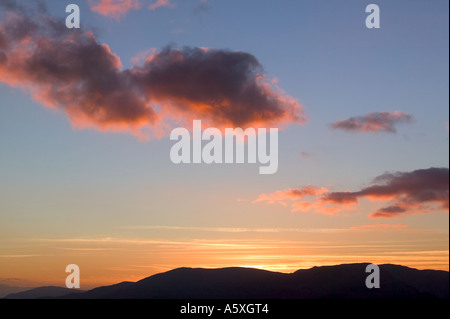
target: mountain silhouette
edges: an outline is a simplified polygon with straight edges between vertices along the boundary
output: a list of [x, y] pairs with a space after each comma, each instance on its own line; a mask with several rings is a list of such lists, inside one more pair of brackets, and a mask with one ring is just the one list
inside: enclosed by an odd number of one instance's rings
[[71, 289], [63, 287], [51, 286], [42, 286], [44, 287], [39, 287], [16, 293], [9, 294], [3, 299], [44, 299], [57, 298], [69, 294], [80, 294], [85, 291], [80, 290], [76, 290], [75, 292]]
[[115, 285], [99, 287], [85, 292], [72, 292], [55, 298], [72, 299], [370, 299], [374, 298], [383, 299], [449, 299], [449, 275], [448, 271], [428, 270], [419, 270], [403, 266], [388, 264], [380, 265], [380, 288], [368, 289], [365, 284], [366, 278], [369, 274], [365, 272], [367, 263], [362, 264], [347, 264], [332, 266], [314, 267], [310, 269], [302, 269], [290, 274], [281, 273], [249, 268], [229, 268], [213, 269], [191, 268], [180, 268], [148, 277], [136, 282], [123, 282]]
[[0, 284], [0, 298], [2, 298], [10, 294], [16, 293], [32, 289], [32, 287], [22, 287], [6, 285], [4, 284]]

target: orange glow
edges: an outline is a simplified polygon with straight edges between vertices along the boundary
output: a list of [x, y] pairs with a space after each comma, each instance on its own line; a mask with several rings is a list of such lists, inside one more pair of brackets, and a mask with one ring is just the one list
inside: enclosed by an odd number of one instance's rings
[[[0, 255], [2, 278], [17, 277], [36, 282], [63, 285], [66, 275], [64, 271], [66, 265], [72, 263], [79, 264], [82, 273], [81, 282], [82, 288], [128, 281], [135, 281], [154, 274], [185, 266], [192, 267], [215, 268], [236, 266], [245, 267], [255, 267], [272, 271], [289, 272], [314, 266], [333, 265], [344, 263], [370, 262], [379, 264], [394, 263], [421, 269], [437, 269], [448, 270], [448, 244], [443, 244], [442, 239], [446, 234], [436, 234], [425, 240], [420, 239], [422, 230], [399, 225], [380, 224], [355, 226], [347, 229], [330, 229], [321, 231], [321, 241], [317, 241], [315, 235], [307, 230], [281, 229], [261, 229], [257, 232], [250, 232], [251, 237], [243, 237], [236, 230], [230, 233], [231, 238], [211, 239], [203, 236], [211, 232], [227, 235], [227, 228], [200, 228], [192, 229], [197, 236], [174, 239], [117, 237], [65, 238], [56, 239], [38, 238], [27, 240], [27, 250], [23, 245], [24, 241], [9, 242], [11, 251]], [[184, 227], [161, 227], [172, 234], [182, 234]], [[386, 241], [373, 241], [374, 235]], [[252, 230], [246, 229], [239, 229], [243, 234]], [[291, 240], [289, 237], [295, 230], [295, 235]], [[270, 233], [277, 236], [272, 239]], [[390, 240], [394, 236], [399, 239]]]
[[402, 224], [392, 225], [384, 223], [378, 223], [376, 224], [369, 224], [356, 226], [352, 226], [351, 229], [357, 229], [374, 228], [404, 228], [408, 226], [404, 224]]

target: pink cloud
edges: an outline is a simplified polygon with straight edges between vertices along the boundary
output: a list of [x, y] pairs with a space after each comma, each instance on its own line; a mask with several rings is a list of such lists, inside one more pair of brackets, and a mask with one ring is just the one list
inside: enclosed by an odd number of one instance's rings
[[139, 0], [89, 0], [89, 5], [91, 6], [91, 10], [100, 14], [106, 16], [112, 17], [119, 20], [131, 10], [136, 10], [140, 9], [140, 4]]
[[167, 0], [156, 0], [158, 1], [154, 3], [149, 5], [148, 8], [148, 9], [153, 11], [157, 9], [158, 8], [162, 7], [166, 7], [173, 8], [174, 6], [175, 5], [169, 2], [171, 1]]
[[306, 186], [299, 189], [289, 189], [282, 191], [281, 190], [270, 194], [263, 194], [259, 195], [257, 199], [253, 201], [253, 203], [264, 202], [269, 204], [273, 204], [277, 203], [287, 207], [289, 201], [297, 201], [307, 196], [315, 196], [323, 194], [329, 191], [325, 188], [318, 188], [311, 186]]
[[[375, 178], [371, 185], [358, 191], [329, 192], [326, 188], [321, 188], [308, 186], [300, 189], [289, 189], [285, 191], [276, 191], [270, 194], [262, 194], [252, 203], [264, 202], [270, 204], [278, 203], [286, 206], [290, 205], [293, 212], [298, 211], [306, 212], [311, 211], [324, 214], [333, 215], [346, 211], [356, 209], [361, 198], [366, 198], [380, 202], [383, 206], [368, 216], [372, 218], [393, 218], [411, 214], [419, 214], [449, 210], [449, 168], [430, 168], [406, 172], [386, 173]], [[305, 196], [310, 196], [310, 200], [304, 200]]]
[[[291, 212], [307, 212], [311, 211], [317, 213], [329, 215], [334, 215], [344, 210], [344, 206], [340, 205], [329, 204], [318, 200], [322, 195], [329, 193], [329, 190], [323, 187], [306, 186], [298, 189], [288, 189], [283, 191], [279, 190], [269, 194], [260, 194], [257, 199], [252, 202], [253, 203], [279, 204], [286, 207], [291, 206]], [[345, 205], [346, 210], [352, 209], [351, 205]]]

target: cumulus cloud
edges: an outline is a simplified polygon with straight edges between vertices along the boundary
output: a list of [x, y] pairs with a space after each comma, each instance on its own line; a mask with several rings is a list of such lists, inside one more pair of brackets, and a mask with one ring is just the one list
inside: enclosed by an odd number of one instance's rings
[[302, 124], [305, 120], [302, 108], [295, 99], [286, 94], [263, 75], [263, 68], [253, 55], [243, 52], [198, 48], [187, 48], [179, 49], [168, 47], [159, 52], [151, 51], [142, 64], [137, 64], [129, 69], [123, 69], [120, 58], [111, 51], [108, 45], [100, 43], [91, 31], [78, 29], [67, 29], [63, 21], [56, 20], [45, 13], [40, 14], [14, 6], [3, 0], [0, 4], [7, 10], [2, 12], [0, 28], [0, 81], [26, 90], [46, 106], [64, 111], [74, 126], [79, 128], [92, 127], [100, 130], [127, 131], [144, 138], [149, 134], [159, 135], [176, 123], [185, 124], [195, 118], [217, 127], [238, 127], [279, 125], [295, 123]]
[[163, 106], [173, 114], [179, 113], [178, 117], [204, 119], [219, 127], [230, 126], [238, 127], [276, 125], [276, 123], [303, 123], [305, 119], [300, 106], [293, 98], [287, 95], [279, 88], [270, 84], [267, 78], [262, 75], [263, 69], [257, 59], [249, 53], [199, 48], [185, 48], [181, 50], [173, 49], [169, 47], [149, 57], [142, 66], [134, 67], [131, 72], [140, 89], [148, 99]]
[[331, 124], [331, 127], [335, 129], [341, 129], [346, 131], [355, 132], [381, 132], [396, 133], [396, 125], [400, 123], [407, 123], [412, 121], [412, 115], [404, 113], [399, 111], [393, 112], [378, 112], [372, 113], [362, 116], [356, 117], [352, 117], [348, 119], [336, 122]]
[[[330, 192], [325, 188], [311, 187], [296, 189], [289, 189], [285, 191], [279, 191], [269, 194], [261, 194], [253, 203], [264, 202], [270, 204], [278, 203], [287, 206], [291, 204], [292, 211], [312, 211], [318, 213], [333, 215], [344, 211], [356, 209], [360, 199], [364, 198], [382, 202], [383, 206], [368, 216], [372, 218], [394, 218], [409, 214], [420, 214], [441, 211], [449, 211], [449, 168], [430, 168], [417, 170], [410, 172], [404, 172], [386, 173], [375, 178], [370, 185], [358, 191]], [[307, 195], [314, 197], [309, 200], [302, 199]]]

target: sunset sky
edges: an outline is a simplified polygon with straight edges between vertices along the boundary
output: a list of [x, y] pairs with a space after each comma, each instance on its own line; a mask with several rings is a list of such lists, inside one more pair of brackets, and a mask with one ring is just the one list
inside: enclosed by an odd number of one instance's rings
[[[82, 289], [138, 279], [179, 267], [253, 267], [283, 272], [323, 265], [362, 262], [400, 264], [420, 269], [449, 269], [449, 35], [448, 0], [388, 1], [242, 0], [127, 0], [37, 1], [35, 6], [28, 1], [0, 0], [0, 283], [13, 286], [64, 285], [66, 264], [80, 265]], [[194, 119], [201, 120], [205, 127], [279, 128], [279, 161], [277, 174], [260, 176], [257, 164], [172, 164], [170, 132], [177, 127], [191, 128]], [[67, 4], [78, 3], [81, 11], [81, 29], [68, 29], [65, 25]], [[372, 2], [380, 6], [381, 29], [367, 29], [365, 7]]]

